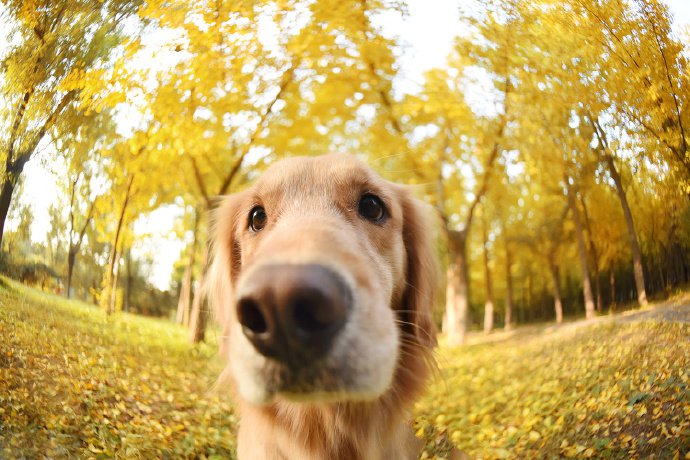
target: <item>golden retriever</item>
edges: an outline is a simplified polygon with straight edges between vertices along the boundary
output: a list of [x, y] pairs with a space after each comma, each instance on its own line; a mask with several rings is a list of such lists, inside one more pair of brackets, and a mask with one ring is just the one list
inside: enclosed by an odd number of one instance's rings
[[418, 459], [421, 444], [405, 421], [412, 404], [422, 391], [433, 360], [431, 354], [437, 339], [431, 313], [437, 284], [437, 267], [425, 207], [403, 187], [384, 180], [353, 156], [333, 154], [316, 157], [296, 157], [274, 163], [248, 190], [225, 197], [214, 215], [213, 261], [209, 274], [211, 295], [223, 332], [221, 350], [228, 363], [226, 373], [239, 396], [241, 421], [238, 438], [239, 459]]

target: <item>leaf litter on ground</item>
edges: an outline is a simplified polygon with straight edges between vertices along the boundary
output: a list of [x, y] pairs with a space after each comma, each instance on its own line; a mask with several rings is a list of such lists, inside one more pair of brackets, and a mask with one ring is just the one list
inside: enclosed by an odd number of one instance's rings
[[[644, 318], [640, 321], [612, 321], [546, 334], [544, 329], [534, 328], [521, 336], [458, 348], [443, 347], [438, 351], [439, 370], [424, 397], [414, 406], [415, 428], [426, 444], [422, 458], [443, 458], [454, 444], [476, 459], [529, 458], [669, 458], [690, 459], [690, 324]], [[108, 317], [91, 305], [44, 294], [5, 279], [0, 280], [0, 458], [235, 458], [236, 415], [228, 392], [212, 390], [223, 365], [216, 355], [215, 337], [198, 347], [189, 346], [185, 329], [166, 321], [125, 314]]]

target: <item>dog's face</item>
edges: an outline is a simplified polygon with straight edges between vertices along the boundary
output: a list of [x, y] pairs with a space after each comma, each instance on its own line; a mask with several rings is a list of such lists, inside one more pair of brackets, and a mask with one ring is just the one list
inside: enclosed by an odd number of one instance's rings
[[226, 198], [215, 214], [214, 260], [209, 276], [218, 317], [224, 329], [222, 350], [228, 357], [228, 370], [241, 396], [252, 404], [266, 404], [277, 398], [299, 401], [339, 401], [376, 399], [391, 387], [396, 369], [405, 360], [403, 345], [430, 348], [435, 342], [430, 312], [436, 282], [432, 250], [418, 203], [401, 187], [383, 180], [360, 162], [347, 155], [328, 155], [319, 157], [285, 159], [273, 165], [249, 189]]

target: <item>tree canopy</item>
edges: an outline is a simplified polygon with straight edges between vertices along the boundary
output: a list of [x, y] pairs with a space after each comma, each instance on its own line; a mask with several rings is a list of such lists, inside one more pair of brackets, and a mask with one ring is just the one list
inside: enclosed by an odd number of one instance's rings
[[[641, 304], [690, 280], [690, 71], [687, 39], [674, 34], [668, 6], [658, 0], [478, 0], [470, 6], [458, 1], [461, 29], [444, 66], [427, 70], [418, 89], [402, 92], [399, 82], [403, 40], [388, 33], [385, 18], [408, 15], [406, 3], [394, 0], [154, 1], [58, 2], [3, 2], [2, 23], [7, 46], [0, 51], [0, 125], [6, 134], [0, 141], [0, 249], [3, 271], [19, 275], [32, 264], [45, 263], [54, 271], [43, 284], [99, 304], [111, 314], [121, 309], [174, 316], [192, 327], [192, 340], [202, 340], [206, 322], [204, 300], [199, 294], [207, 263], [207, 217], [220, 195], [238, 191], [270, 163], [282, 157], [344, 151], [363, 156], [388, 179], [408, 184], [435, 209], [439, 230], [436, 246], [447, 274], [438, 320], [452, 343], [463, 343], [467, 329], [484, 325], [484, 330], [537, 320], [557, 320], [580, 314], [591, 316], [629, 301]], [[181, 215], [175, 235], [182, 248], [168, 294], [141, 294], [150, 287], [150, 255], [137, 249], [137, 226], [152, 213], [168, 206]], [[28, 227], [32, 211], [21, 203], [23, 167], [39, 153], [58, 172], [59, 189], [44, 247], [31, 243]], [[21, 224], [6, 228], [8, 216]]]

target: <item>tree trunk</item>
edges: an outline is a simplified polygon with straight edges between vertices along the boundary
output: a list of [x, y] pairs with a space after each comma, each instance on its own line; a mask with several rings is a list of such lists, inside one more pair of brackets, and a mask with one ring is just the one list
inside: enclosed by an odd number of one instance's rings
[[73, 191], [70, 206], [70, 221], [68, 255], [68, 273], [66, 297], [70, 299], [71, 293], [70, 294], [74, 266], [76, 261], [76, 257], [81, 247], [88, 226], [92, 218], [95, 207], [95, 201], [92, 201], [90, 206], [84, 223], [78, 235], [76, 243], [73, 241], [74, 223], [73, 207], [74, 205], [74, 193]]
[[548, 261], [552, 277], [554, 304], [556, 320], [557, 324], [561, 324], [563, 321], [563, 310], [561, 294], [560, 281], [560, 276], [558, 267], [552, 259]]
[[2, 187], [0, 191], [0, 253], [2, 250], [2, 243], [4, 232], [4, 226], [8, 215], [12, 197], [15, 185], [11, 177], [5, 177], [2, 181]]
[[209, 263], [209, 248], [207, 243], [205, 248], [202, 260], [202, 270], [198, 280], [199, 287], [194, 294], [190, 322], [190, 342], [194, 344], [202, 342], [205, 338], [205, 334], [209, 313], [208, 308], [204, 294], [204, 290], [202, 286], [204, 285]]
[[600, 277], [598, 269], [596, 262], [594, 268], [595, 272], [594, 277], [596, 304], [596, 311], [600, 313], [603, 311], [603, 303], [601, 290], [601, 286]]
[[625, 192], [622, 185], [622, 179], [615, 166], [614, 160], [612, 156], [607, 154], [605, 157], [611, 176], [614, 181], [616, 187], [616, 191], [623, 211], [626, 223], [631, 250], [633, 258], [633, 266], [635, 282], [637, 292], [638, 302], [641, 306], [646, 306], [648, 303], [645, 285], [644, 274], [641, 253], [635, 230], [633, 218]]
[[455, 311], [454, 303], [456, 298], [456, 293], [455, 288], [457, 283], [456, 280], [456, 276], [453, 262], [449, 262], [446, 272], [446, 292], [445, 303], [446, 307], [442, 319], [442, 331], [446, 332], [449, 328], [448, 321], [449, 321], [448, 314], [449, 311]]
[[454, 276], [447, 281], [453, 283], [453, 291], [454, 295], [452, 299], [447, 299], [445, 328], [444, 332], [448, 338], [448, 343], [453, 346], [465, 343], [468, 322], [469, 306], [469, 288], [468, 269], [466, 257], [466, 232], [462, 231], [448, 230], [449, 242], [449, 246], [453, 255], [454, 266], [452, 271]]
[[114, 267], [112, 279], [112, 283], [110, 287], [109, 304], [107, 312], [109, 315], [116, 313], [117, 295], [117, 285], [118, 287], [120, 265], [119, 263], [120, 253], [116, 251], [114, 257], [115, 262]]
[[114, 312], [113, 306], [115, 305], [114, 293], [116, 292], [115, 287], [116, 283], [114, 279], [116, 276], [115, 269], [116, 257], [118, 253], [117, 249], [127, 207], [129, 201], [131, 188], [133, 183], [134, 175], [132, 175], [129, 179], [122, 208], [119, 217], [109, 260], [108, 272], [106, 274], [108, 281], [113, 282], [113, 284], [109, 290], [107, 285], [106, 288], [110, 293], [110, 297], [106, 299], [107, 304], [106, 312], [109, 314]]
[[191, 282], [192, 270], [190, 265], [188, 265], [185, 270], [182, 280], [178, 302], [176, 317], [176, 323], [185, 325], [185, 319], [188, 324], [189, 317], [189, 309], [191, 298]]
[[77, 250], [71, 243], [68, 253], [68, 267], [67, 278], [66, 297], [69, 298], [71, 297], [71, 289], [73, 273], [74, 266], [76, 258], [76, 254]]
[[125, 257], [126, 262], [127, 274], [125, 286], [125, 292], [123, 302], [123, 311], [129, 312], [131, 308], [131, 294], [133, 278], [131, 260], [131, 248], [129, 248]]
[[588, 236], [590, 258], [592, 261], [594, 273], [595, 294], [596, 300], [596, 309], [600, 314], [603, 309], [599, 268], [599, 253], [594, 240], [592, 229], [584, 197], [580, 196], [580, 202], [582, 206], [585, 226]]
[[[0, 250], [1, 252], [4, 228], [10, 205], [13, 191], [26, 164], [30, 159], [43, 138], [54, 125], [58, 117], [65, 108], [77, 96], [77, 90], [71, 90], [64, 94], [59, 102], [25, 147], [22, 151], [15, 151], [15, 142], [17, 138], [17, 133], [25, 114], [27, 105], [35, 90], [35, 85], [26, 92], [15, 117], [14, 122], [9, 134], [5, 159], [5, 171], [0, 192]], [[38, 64], [35, 64], [34, 73], [37, 68]]]
[[[488, 190], [495, 162], [500, 153], [500, 145], [507, 122], [509, 97], [511, 90], [508, 65], [506, 68], [504, 98], [504, 112], [500, 119], [493, 146], [486, 163], [481, 182], [470, 205], [464, 223], [464, 227], [460, 230], [453, 230], [448, 227], [448, 220], [444, 218], [446, 225], [446, 233], [448, 237], [449, 247], [455, 263], [455, 300], [447, 305], [446, 332], [449, 344], [456, 345], [464, 343], [468, 324], [469, 306], [469, 274], [467, 254], [467, 239], [473, 220], [475, 210]], [[506, 63], [508, 58], [506, 53]]]
[[585, 307], [586, 318], [591, 318], [595, 316], [595, 308], [587, 260], [587, 254], [582, 225], [576, 203], [574, 193], [569, 184], [569, 180], [566, 176], [565, 181], [567, 189], [567, 197], [569, 206], [573, 215], [573, 219], [575, 223], [578, 248], [581, 261], [583, 292]]
[[528, 267], [527, 280], [527, 299], [526, 303], [527, 309], [526, 308], [527, 321], [531, 320], [531, 314], [533, 307], [534, 296], [533, 293], [533, 279], [534, 281], [532, 267]]
[[189, 325], [190, 310], [192, 302], [193, 269], [195, 261], [196, 249], [198, 237], [198, 229], [200, 217], [200, 213], [198, 209], [194, 209], [193, 238], [190, 248], [188, 263], [183, 276], [182, 284], [178, 301], [178, 306], [176, 318], [176, 322], [185, 326]]
[[488, 240], [488, 234], [486, 222], [483, 221], [482, 229], [483, 231], [483, 257], [485, 273], [485, 281], [486, 295], [484, 321], [484, 332], [488, 334], [492, 332], [494, 319], [494, 308], [492, 282], [489, 263]]
[[513, 327], [512, 321], [513, 299], [513, 283], [511, 270], [512, 266], [512, 256], [507, 241], [505, 244], [506, 268], [506, 289], [505, 312], [504, 328], [509, 329]]
[[615, 308], [616, 299], [615, 290], [615, 274], [613, 268], [614, 267], [611, 267], [609, 273], [610, 295], [610, 305], [609, 309], [612, 310]]
[[641, 252], [635, 231], [633, 218], [625, 192], [622, 185], [622, 179], [615, 165], [614, 157], [610, 153], [608, 141], [606, 134], [595, 118], [589, 116], [599, 143], [598, 152], [607, 164], [612, 179], [613, 179], [618, 197], [625, 217], [629, 241], [633, 258], [633, 268], [638, 299], [638, 303], [642, 306], [646, 306], [648, 303], [646, 292]]

